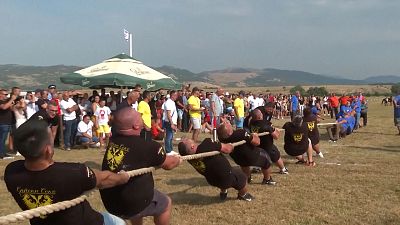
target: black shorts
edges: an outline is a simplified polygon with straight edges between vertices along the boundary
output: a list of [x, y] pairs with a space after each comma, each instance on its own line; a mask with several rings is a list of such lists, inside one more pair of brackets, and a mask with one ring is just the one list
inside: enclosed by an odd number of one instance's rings
[[233, 167], [231, 171], [233, 171], [232, 172], [229, 177], [229, 179], [224, 179], [224, 181], [208, 182], [211, 186], [214, 186], [219, 188], [222, 189], [235, 188], [233, 189], [239, 190], [243, 189], [246, 185], [247, 179], [247, 177], [243, 172], [240, 167]]
[[318, 144], [320, 140], [319, 141], [319, 136], [315, 137], [313, 136], [309, 136], [309, 138], [311, 141], [311, 143], [313, 146]]
[[280, 159], [280, 152], [276, 146], [274, 145], [271, 146], [271, 147], [265, 150], [266, 152], [269, 156], [272, 162], [275, 163]]
[[[307, 152], [309, 145], [305, 146], [292, 146], [284, 145], [284, 149], [287, 154], [291, 156], [298, 156], [302, 155]], [[309, 139], [309, 143], [311, 142]]]
[[250, 165], [252, 166], [261, 167], [263, 169], [268, 169], [271, 165], [271, 160], [269, 155], [263, 150], [260, 151], [260, 155], [259, 157], [254, 165]]
[[[143, 210], [131, 218], [134, 219], [150, 216], [157, 216], [162, 214], [167, 209], [169, 201], [168, 196], [162, 193], [155, 189], [154, 188], [154, 193], [153, 198], [150, 204]], [[123, 218], [126, 219], [131, 219], [129, 218]]]

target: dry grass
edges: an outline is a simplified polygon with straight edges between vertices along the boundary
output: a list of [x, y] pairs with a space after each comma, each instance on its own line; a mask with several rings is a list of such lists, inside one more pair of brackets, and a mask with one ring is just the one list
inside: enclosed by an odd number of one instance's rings
[[[276, 142], [290, 171], [289, 175], [274, 174], [274, 179], [280, 183], [274, 187], [269, 187], [258, 184], [261, 180], [261, 175], [256, 174], [254, 184], [249, 185], [249, 190], [257, 199], [253, 202], [244, 202], [235, 200], [236, 194], [235, 190], [230, 190], [227, 201], [221, 203], [218, 198], [219, 190], [208, 185], [203, 177], [196, 173], [194, 169], [187, 163], [172, 171], [155, 171], [156, 188], [170, 195], [173, 200], [173, 212], [171, 224], [253, 224], [276, 224], [280, 225], [295, 224], [400, 224], [400, 140], [393, 123], [393, 108], [381, 106], [379, 99], [371, 99], [370, 104], [368, 126], [342, 140], [337, 143], [328, 143], [325, 130], [321, 130], [322, 137], [321, 148], [325, 154], [325, 159], [317, 159], [317, 168], [307, 168], [303, 166], [295, 165], [292, 159], [287, 158], [282, 147], [283, 137]], [[55, 156], [56, 161], [71, 161], [88, 162], [89, 166], [98, 167], [103, 155], [95, 150], [87, 150], [67, 152], [57, 150]], [[0, 215], [5, 215], [20, 210], [6, 190], [4, 181], [0, 181]], [[101, 211], [103, 207], [98, 194], [90, 198], [91, 205]], [[9, 161], [0, 161], [0, 168], [2, 171]], [[273, 121], [277, 126], [282, 125], [284, 121]], [[145, 224], [151, 224], [151, 219], [146, 219]], [[340, 166], [328, 163], [340, 163]]]

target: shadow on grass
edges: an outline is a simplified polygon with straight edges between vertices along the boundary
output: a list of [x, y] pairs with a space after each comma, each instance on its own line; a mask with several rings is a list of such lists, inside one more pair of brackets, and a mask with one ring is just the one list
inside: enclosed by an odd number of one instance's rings
[[[381, 146], [384, 148], [379, 147], [367, 146], [360, 146], [346, 145], [346, 147], [351, 148], [355, 148], [368, 150], [377, 151], [383, 151], [387, 152], [400, 153], [400, 146]], [[392, 148], [394, 149], [391, 149]]]
[[211, 196], [204, 195], [197, 193], [187, 193], [187, 190], [188, 191], [194, 188], [195, 187], [190, 187], [186, 189], [181, 191], [180, 191], [169, 193], [168, 194], [171, 198], [174, 206], [175, 205], [185, 205], [183, 204], [192, 205], [210, 205], [223, 203], [224, 202], [219, 199], [219, 189], [215, 188], [215, 196], [209, 197]]
[[166, 184], [171, 185], [189, 185], [193, 188], [194, 187], [200, 187], [209, 186], [209, 185], [204, 177], [191, 177], [191, 178], [173, 179], [168, 180], [166, 183]]
[[[358, 129], [359, 130], [354, 131], [357, 133], [364, 134], [374, 134], [383, 135], [394, 136], [398, 136], [398, 134], [394, 133], [386, 133], [376, 132], [366, 131]], [[393, 131], [395, 131], [394, 129]]]

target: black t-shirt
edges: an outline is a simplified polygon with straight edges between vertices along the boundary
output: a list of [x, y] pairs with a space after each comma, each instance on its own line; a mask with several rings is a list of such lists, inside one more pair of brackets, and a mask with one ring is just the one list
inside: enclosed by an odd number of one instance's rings
[[[91, 169], [82, 164], [76, 163], [55, 163], [44, 170], [40, 171], [30, 171], [25, 168], [23, 160], [12, 162], [6, 167], [4, 178], [8, 191], [10, 192], [22, 210], [26, 210], [59, 202], [73, 199], [81, 195], [85, 191], [92, 189], [96, 186], [96, 179], [95, 175]], [[103, 218], [101, 214], [93, 210], [86, 199], [84, 202], [65, 210], [40, 217], [31, 219], [31, 225], [103, 225]]]
[[231, 143], [238, 142], [244, 140], [246, 141], [246, 143], [238, 146], [234, 149], [230, 155], [235, 162], [237, 164], [241, 166], [249, 166], [254, 165], [257, 161], [259, 157], [260, 153], [260, 149], [255, 147], [251, 144], [251, 135], [243, 129], [238, 129], [240, 130], [235, 130], [230, 137], [226, 138], [227, 139], [219, 138], [219, 140], [223, 143]]
[[[10, 106], [10, 108], [3, 110], [4, 109], [0, 109], [0, 125], [11, 125], [13, 122], [13, 113]], [[5, 99], [7, 100], [0, 100], [0, 105], [5, 104], [10, 101], [8, 100], [10, 99]]]
[[259, 120], [255, 121], [252, 120], [250, 126], [250, 130], [252, 133], [256, 133], [269, 132], [270, 134], [268, 135], [262, 136], [260, 138], [260, 143], [259, 147], [266, 150], [271, 148], [273, 145], [273, 138], [271, 134], [275, 130], [271, 125], [271, 123], [269, 123], [263, 120]]
[[[185, 105], [183, 103], [183, 97], [181, 96], [179, 96], [176, 101], [177, 102], [181, 103], [181, 105]], [[177, 104], [176, 105], [177, 110], [178, 109], [182, 109], [182, 110], [185, 108]]]
[[47, 122], [49, 126], [50, 127], [54, 126], [58, 126], [59, 124], [59, 117], [57, 115], [53, 118], [51, 118], [48, 114], [46, 110], [39, 110], [39, 111], [32, 115], [29, 119], [30, 120], [43, 120]]
[[[103, 159], [102, 169], [117, 172], [124, 169], [126, 171], [149, 167], [154, 167], [162, 165], [166, 158], [166, 153], [162, 146], [157, 141], [147, 142], [139, 136], [113, 136], [110, 141]], [[152, 201], [154, 193], [154, 183], [152, 173], [148, 173], [138, 176], [132, 177], [127, 184], [122, 185], [107, 189], [100, 190], [101, 195], [105, 208], [112, 214], [126, 218], [132, 217], [147, 207]]]
[[40, 99], [42, 98], [38, 99], [36, 102], [37, 107], [38, 106], [39, 111], [44, 111], [47, 109], [42, 107], [43, 106], [41, 105], [46, 104], [50, 101], [47, 99]]
[[260, 106], [256, 108], [256, 109], [260, 110], [263, 115], [263, 119], [266, 121], [270, 122], [272, 118], [273, 114], [272, 113], [268, 113], [265, 108], [265, 106]]
[[286, 122], [283, 127], [284, 131], [285, 129], [284, 143], [285, 141], [284, 146], [285, 149], [290, 148], [296, 148], [294, 149], [301, 148], [307, 148], [308, 144], [309, 144], [308, 139], [308, 129], [303, 125], [300, 127], [295, 126], [292, 122]]
[[[230, 164], [228, 160], [221, 154], [213, 156], [197, 159], [187, 161], [202, 175], [205, 176], [206, 180], [210, 185], [219, 187], [222, 186], [229, 186], [232, 181], [230, 174], [232, 173]], [[221, 143], [217, 142], [213, 142], [210, 138], [205, 138], [202, 142], [197, 148], [196, 154], [214, 151], [221, 151]], [[185, 152], [180, 152], [181, 155], [185, 155]]]
[[127, 99], [123, 99], [121, 103], [117, 105], [117, 110], [116, 108], [117, 111], [126, 107], [132, 107], [132, 105], [129, 105], [127, 101]]
[[317, 118], [318, 117], [312, 114], [311, 115], [303, 118], [303, 126], [305, 126], [308, 130], [309, 131], [308, 134], [310, 138], [319, 138], [319, 133], [317, 123], [318, 123]]

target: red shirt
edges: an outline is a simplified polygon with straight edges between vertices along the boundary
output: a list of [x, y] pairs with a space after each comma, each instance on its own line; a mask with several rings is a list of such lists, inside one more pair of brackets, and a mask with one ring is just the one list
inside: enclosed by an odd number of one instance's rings
[[329, 97], [328, 101], [330, 102], [331, 106], [335, 108], [339, 106], [339, 101], [337, 97], [336, 96], [333, 96]]

